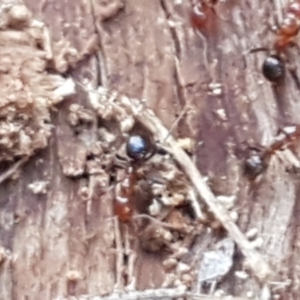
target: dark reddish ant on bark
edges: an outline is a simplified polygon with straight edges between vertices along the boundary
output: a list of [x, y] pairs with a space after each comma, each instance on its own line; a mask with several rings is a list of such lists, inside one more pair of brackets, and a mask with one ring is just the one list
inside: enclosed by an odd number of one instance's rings
[[132, 169], [127, 168], [126, 173], [124, 180], [121, 183], [119, 188], [118, 195], [115, 196], [114, 207], [114, 213], [122, 222], [126, 222], [130, 220], [132, 216], [134, 209], [134, 208], [133, 204], [131, 200], [134, 195], [135, 191], [135, 186], [137, 182], [137, 179]]
[[275, 49], [279, 52], [283, 51], [293, 40], [296, 35], [298, 34], [300, 27], [300, 1], [291, 1], [293, 2], [289, 3], [286, 9], [286, 14], [281, 25], [278, 30], [276, 34]]
[[300, 29], [300, 1], [293, 1], [289, 3], [286, 9], [286, 14], [283, 20], [276, 33], [276, 38], [273, 47], [275, 53], [267, 57], [264, 62], [262, 68], [262, 72], [266, 79], [272, 82], [279, 82], [283, 80], [285, 75], [285, 66], [282, 58], [282, 54], [285, 50], [293, 41], [293, 40], [298, 33]]
[[138, 182], [140, 178], [136, 172], [136, 169], [144, 162], [152, 157], [155, 153], [155, 145], [150, 140], [145, 137], [141, 135], [130, 135], [126, 143], [126, 153], [130, 161], [129, 162], [130, 165], [126, 168], [125, 177], [122, 181], [119, 186], [119, 190], [115, 198], [114, 209], [115, 214], [121, 221], [125, 222], [130, 221], [135, 210], [134, 199], [136, 191], [136, 187]]
[[267, 168], [270, 159], [276, 152], [284, 149], [285, 148], [289, 148], [293, 146], [295, 142], [299, 141], [300, 135], [300, 124], [295, 126], [285, 127], [281, 130], [279, 132], [272, 143], [267, 147], [263, 150], [256, 148], [250, 148], [249, 154], [245, 161], [245, 173], [252, 179], [256, 178], [259, 175]]

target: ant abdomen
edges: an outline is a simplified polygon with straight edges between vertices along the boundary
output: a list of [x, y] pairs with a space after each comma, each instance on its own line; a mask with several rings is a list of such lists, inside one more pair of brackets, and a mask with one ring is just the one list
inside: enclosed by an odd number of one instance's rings
[[156, 148], [154, 144], [150, 139], [145, 136], [137, 134], [132, 134], [134, 135], [130, 135], [127, 141], [126, 146], [126, 153], [129, 158], [134, 162], [139, 162], [144, 161], [150, 158], [154, 155]]
[[[129, 202], [128, 203], [128, 199], [122, 199], [118, 197], [119, 198], [115, 199], [114, 206], [114, 212], [115, 216], [117, 216], [119, 220], [123, 222], [127, 222], [131, 220], [133, 213], [133, 211]], [[123, 200], [125, 201], [122, 201]]]
[[140, 135], [131, 135], [128, 139], [128, 140], [126, 144], [126, 152], [128, 157], [134, 160], [142, 160], [146, 155], [149, 147], [147, 142], [145, 138]]
[[115, 189], [114, 214], [122, 221], [125, 222], [130, 220], [134, 212], [133, 201], [133, 199], [135, 191], [135, 187], [137, 180], [136, 176], [131, 167], [128, 167], [123, 175], [122, 182], [118, 183]]
[[276, 55], [272, 55], [267, 57], [263, 63], [262, 68], [262, 72], [265, 78], [272, 82], [279, 82], [283, 80], [285, 76], [285, 65], [281, 59], [277, 56]]

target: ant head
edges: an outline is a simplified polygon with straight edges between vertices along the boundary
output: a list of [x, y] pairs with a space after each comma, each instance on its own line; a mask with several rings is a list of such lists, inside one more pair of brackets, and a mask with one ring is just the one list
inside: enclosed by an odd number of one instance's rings
[[265, 164], [262, 157], [257, 153], [252, 153], [245, 161], [245, 173], [249, 175], [251, 177], [255, 177], [262, 173], [265, 167]]
[[150, 158], [154, 155], [155, 151], [155, 147], [153, 143], [151, 143], [150, 139], [142, 135], [138, 134], [133, 134], [128, 137], [128, 139], [126, 145], [126, 151], [127, 155], [131, 160], [135, 162], [144, 161]]
[[203, 7], [201, 3], [195, 3], [192, 7], [192, 8], [190, 12], [190, 22], [192, 26], [196, 29], [200, 29], [205, 25], [207, 21], [207, 17], [204, 11], [203, 12]]
[[268, 155], [266, 155], [266, 151], [265, 147], [255, 144], [253, 144], [253, 141], [245, 141], [240, 144], [237, 150], [236, 154], [242, 162], [242, 169], [243, 175], [246, 175], [249, 179], [253, 180], [259, 176], [267, 167], [268, 163]]
[[279, 57], [275, 55], [271, 55], [266, 58], [263, 63], [262, 68], [262, 72], [265, 78], [270, 81], [273, 82], [279, 82], [283, 80], [285, 75], [285, 66], [283, 62]]

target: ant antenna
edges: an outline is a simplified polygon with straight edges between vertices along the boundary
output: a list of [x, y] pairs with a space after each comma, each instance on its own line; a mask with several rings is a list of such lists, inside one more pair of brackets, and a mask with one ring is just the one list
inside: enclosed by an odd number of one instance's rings
[[12, 176], [18, 169], [21, 166], [25, 163], [27, 162], [29, 157], [26, 156], [24, 157], [15, 163], [11, 166], [5, 171], [1, 174], [0, 175], [0, 184]]
[[169, 137], [176, 126], [180, 120], [181, 120], [188, 110], [188, 106], [185, 106], [184, 108], [179, 115], [172, 124], [167, 135], [166, 136], [163, 140], [162, 143], [165, 143], [166, 141]]
[[174, 229], [174, 226], [162, 221], [158, 220], [151, 216], [146, 214], [138, 214], [140, 215], [136, 215], [131, 218], [133, 219], [137, 219], [142, 218], [147, 219], [151, 221], [156, 224], [163, 226], [164, 228], [173, 229]]
[[248, 51], [248, 55], [249, 54], [260, 52], [268, 52], [271, 50], [266, 47], [256, 47], [258, 48], [253, 48]]

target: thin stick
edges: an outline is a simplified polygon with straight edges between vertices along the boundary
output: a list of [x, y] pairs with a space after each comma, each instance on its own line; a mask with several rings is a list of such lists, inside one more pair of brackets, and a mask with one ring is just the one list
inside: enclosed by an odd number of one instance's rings
[[116, 268], [115, 273], [116, 279], [115, 290], [122, 290], [123, 288], [122, 276], [123, 274], [123, 249], [122, 244], [120, 231], [119, 226], [119, 222], [118, 218], [114, 218], [114, 228], [116, 248], [116, 255], [115, 266]]
[[211, 295], [197, 294], [187, 292], [182, 288], [178, 288], [174, 289], [159, 289], [140, 291], [133, 292], [127, 293], [115, 293], [109, 296], [104, 297], [96, 296], [83, 295], [78, 297], [71, 297], [65, 298], [59, 297], [54, 300], [160, 300], [158, 299], [171, 300], [176, 299], [180, 297], [185, 297], [185, 299], [194, 300], [228, 300], [226, 299], [235, 300], [248, 300], [248, 298], [242, 297], [215, 296]]
[[0, 175], [0, 184], [12, 176], [19, 168], [22, 165], [27, 161], [29, 157], [26, 156], [18, 161], [10, 167]]

